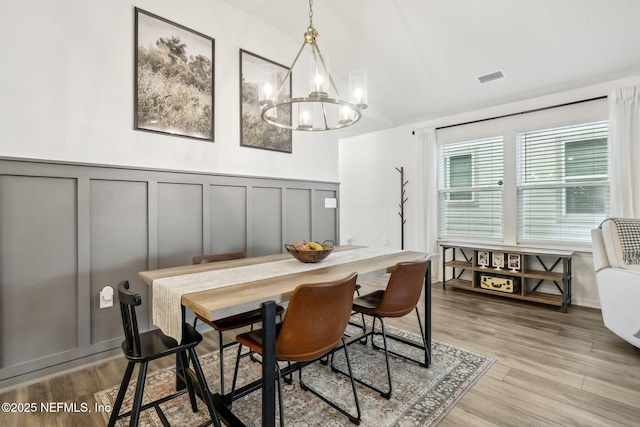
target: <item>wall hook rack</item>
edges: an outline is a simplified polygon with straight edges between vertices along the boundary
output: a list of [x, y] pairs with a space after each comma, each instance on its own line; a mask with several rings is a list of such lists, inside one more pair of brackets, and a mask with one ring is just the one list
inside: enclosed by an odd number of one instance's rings
[[400, 173], [400, 205], [399, 203], [400, 210], [399, 215], [401, 219], [401, 249], [404, 249], [404, 226], [406, 222], [404, 211], [404, 206], [408, 199], [405, 195], [406, 192], [405, 187], [409, 182], [404, 180], [404, 167], [397, 168], [396, 166], [396, 170]]

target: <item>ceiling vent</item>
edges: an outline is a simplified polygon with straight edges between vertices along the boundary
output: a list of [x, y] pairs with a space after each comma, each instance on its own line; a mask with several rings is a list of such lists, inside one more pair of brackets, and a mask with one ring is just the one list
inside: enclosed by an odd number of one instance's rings
[[493, 81], [504, 78], [505, 77], [502, 71], [498, 69], [498, 71], [493, 72], [483, 75], [476, 77], [476, 78], [480, 84], [484, 84]]

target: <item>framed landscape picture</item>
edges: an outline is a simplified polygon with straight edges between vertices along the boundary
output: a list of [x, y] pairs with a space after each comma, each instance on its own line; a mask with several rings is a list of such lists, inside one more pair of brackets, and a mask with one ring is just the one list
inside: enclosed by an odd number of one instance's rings
[[[289, 68], [280, 64], [244, 50], [240, 49], [240, 124], [241, 146], [291, 153], [292, 149], [292, 131], [267, 124], [262, 120], [258, 89], [259, 81], [259, 71], [261, 66], [271, 64], [278, 72], [278, 84], [281, 84]], [[291, 124], [291, 111], [290, 106], [278, 107], [278, 118], [282, 115], [286, 123]], [[283, 89], [280, 98], [290, 98], [292, 91], [292, 79], [290, 76], [289, 83]]]
[[214, 141], [214, 39], [175, 23], [135, 7], [135, 98], [134, 129], [191, 138]]

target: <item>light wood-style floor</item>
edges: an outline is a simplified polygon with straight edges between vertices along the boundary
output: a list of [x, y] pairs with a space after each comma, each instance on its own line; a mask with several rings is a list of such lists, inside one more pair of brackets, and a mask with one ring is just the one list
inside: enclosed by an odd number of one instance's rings
[[[432, 317], [433, 338], [496, 358], [495, 364], [461, 399], [439, 425], [443, 427], [464, 426], [640, 426], [640, 351], [617, 337], [603, 326], [599, 310], [571, 306], [567, 315], [557, 308], [453, 289], [443, 291], [440, 284], [434, 284], [432, 289], [433, 301]], [[93, 412], [94, 392], [120, 383], [126, 364], [122, 357], [0, 394], [0, 402], [26, 403], [31, 402], [85, 402]], [[105, 426], [100, 413], [63, 413], [54, 414], [0, 414], [0, 426]], [[410, 315], [389, 323], [417, 333], [415, 317]], [[207, 333], [198, 354], [214, 351], [217, 347], [215, 334]], [[363, 280], [363, 291], [385, 287], [386, 279]], [[171, 360], [153, 365], [151, 370], [168, 365]]]

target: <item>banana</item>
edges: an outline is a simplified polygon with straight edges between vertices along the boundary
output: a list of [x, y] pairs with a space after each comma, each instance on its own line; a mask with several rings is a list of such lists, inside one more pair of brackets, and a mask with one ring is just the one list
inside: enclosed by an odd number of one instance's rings
[[324, 249], [323, 246], [316, 242], [309, 242], [307, 243], [310, 249], [315, 250], [322, 250]]

